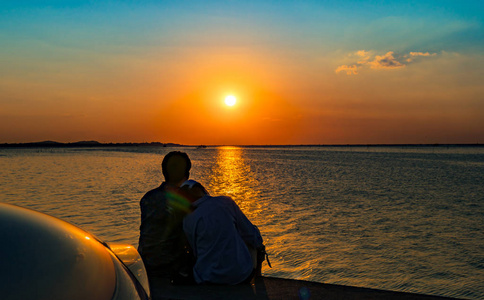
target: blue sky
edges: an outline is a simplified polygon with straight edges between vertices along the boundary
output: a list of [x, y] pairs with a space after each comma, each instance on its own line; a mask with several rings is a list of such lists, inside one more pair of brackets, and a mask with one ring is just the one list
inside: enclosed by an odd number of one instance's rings
[[[190, 39], [196, 34], [201, 34], [207, 30], [227, 35], [243, 32], [287, 45], [293, 40], [302, 44], [323, 46], [327, 43], [329, 48], [346, 47], [360, 48], [369, 45], [380, 48], [387, 48], [399, 43], [403, 47], [417, 47], [426, 46], [432, 50], [446, 50], [461, 49], [465, 47], [479, 47], [482, 51], [483, 41], [483, 31], [482, 27], [483, 7], [482, 1], [161, 1], [2, 1], [0, 8], [2, 12], [1, 34], [12, 39], [29, 38], [50, 38], [60, 41], [70, 36], [84, 42], [101, 39], [113, 44], [132, 41], [149, 44], [161, 42], [160, 34], [176, 35], [187, 34]], [[401, 39], [406, 39], [410, 45], [403, 45]]]

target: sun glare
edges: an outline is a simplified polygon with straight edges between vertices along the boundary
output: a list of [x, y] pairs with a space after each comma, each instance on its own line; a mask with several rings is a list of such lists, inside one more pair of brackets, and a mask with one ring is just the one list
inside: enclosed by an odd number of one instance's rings
[[236, 103], [236, 97], [232, 95], [228, 95], [225, 99], [225, 104], [228, 106], [234, 106]]

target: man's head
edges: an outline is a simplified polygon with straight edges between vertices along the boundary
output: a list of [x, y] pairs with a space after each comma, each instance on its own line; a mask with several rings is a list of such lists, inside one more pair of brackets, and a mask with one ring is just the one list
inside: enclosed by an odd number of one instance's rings
[[165, 178], [165, 181], [178, 186], [189, 178], [189, 174], [191, 167], [191, 162], [187, 154], [183, 152], [177, 151], [172, 151], [165, 156], [162, 162], [162, 172]]
[[207, 191], [200, 183], [193, 180], [188, 180], [184, 182], [183, 182], [180, 187], [180, 192], [192, 202], [193, 202], [204, 196], [209, 194]]

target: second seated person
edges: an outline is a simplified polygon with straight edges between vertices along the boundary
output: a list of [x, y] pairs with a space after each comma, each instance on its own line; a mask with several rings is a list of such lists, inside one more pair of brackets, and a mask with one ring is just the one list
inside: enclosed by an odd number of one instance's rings
[[257, 259], [257, 251], [264, 251], [263, 241], [259, 229], [249, 221], [237, 205], [230, 197], [224, 196], [212, 197], [201, 184], [193, 180], [189, 180], [180, 185], [180, 191], [191, 199], [192, 205], [192, 212], [186, 216], [183, 222], [183, 228], [196, 260], [193, 269], [193, 276], [196, 283], [227, 284], [232, 285], [250, 281], [256, 273], [260, 271], [260, 265], [262, 261]]

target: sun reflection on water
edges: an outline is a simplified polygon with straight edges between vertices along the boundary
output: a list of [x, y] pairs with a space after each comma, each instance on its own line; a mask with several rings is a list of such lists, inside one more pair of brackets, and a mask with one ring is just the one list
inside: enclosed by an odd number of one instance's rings
[[217, 149], [216, 162], [211, 171], [208, 182], [208, 189], [212, 196], [217, 196], [221, 195], [230, 196], [236, 202], [249, 219], [255, 223], [262, 210], [260, 200], [259, 202], [260, 193], [257, 189], [259, 183], [251, 173], [250, 167], [245, 161], [243, 154], [243, 149], [236, 147], [221, 147]]

